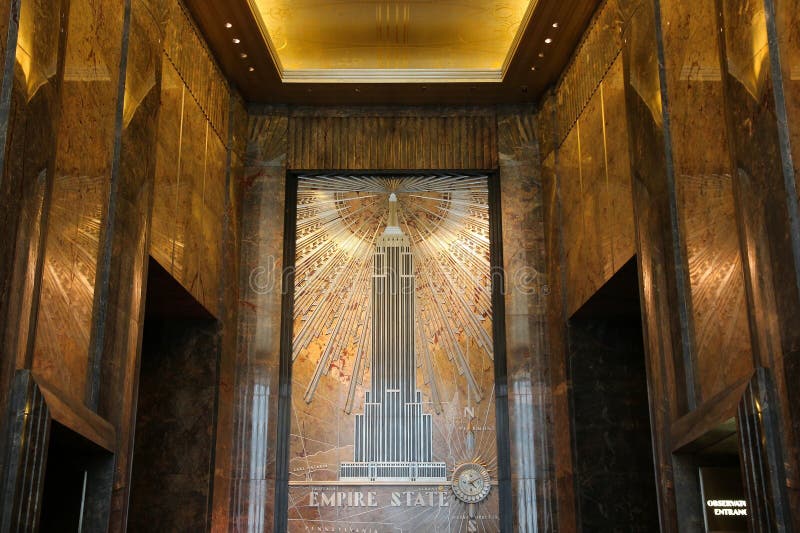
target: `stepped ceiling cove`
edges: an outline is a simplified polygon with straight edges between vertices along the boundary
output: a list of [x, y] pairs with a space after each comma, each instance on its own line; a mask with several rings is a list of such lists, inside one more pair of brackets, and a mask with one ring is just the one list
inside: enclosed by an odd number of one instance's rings
[[269, 0], [251, 0], [251, 6], [256, 15], [284, 82], [303, 81], [450, 81], [502, 81], [502, 77], [519, 40], [520, 28], [524, 28], [536, 2], [525, 0], [511, 0], [507, 2], [472, 0], [387, 2], [341, 1], [336, 2]]
[[461, 103], [487, 104], [536, 101], [545, 89], [557, 81], [599, 1], [595, 0], [443, 0], [380, 1], [360, 0], [319, 1], [305, 0], [230, 0], [225, 2], [185, 1], [225, 73], [234, 80], [248, 101], [258, 103], [290, 103], [301, 104], [350, 103], [414, 104]]

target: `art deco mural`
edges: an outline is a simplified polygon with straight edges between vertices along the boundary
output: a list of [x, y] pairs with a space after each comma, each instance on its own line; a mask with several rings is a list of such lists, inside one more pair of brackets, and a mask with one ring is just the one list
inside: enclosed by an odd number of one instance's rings
[[340, 175], [318, 174], [298, 177], [289, 496], [289, 530], [294, 531], [494, 531], [498, 529], [497, 461], [492, 323], [488, 190], [487, 176], [437, 174], [425, 175]]

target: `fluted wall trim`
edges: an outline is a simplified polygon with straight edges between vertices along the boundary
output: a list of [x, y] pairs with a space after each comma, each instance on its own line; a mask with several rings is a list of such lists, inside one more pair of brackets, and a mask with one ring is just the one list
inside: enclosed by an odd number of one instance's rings
[[623, 11], [616, 0], [606, 0], [597, 11], [556, 86], [555, 92], [556, 104], [556, 129], [557, 141], [559, 145], [564, 141], [616, 59], [621, 52], [623, 43], [623, 32], [629, 17]]
[[288, 129], [288, 168], [299, 170], [321, 169], [332, 170], [356, 170], [445, 169], [449, 170], [472, 169], [490, 170], [498, 167], [496, 114], [491, 110], [460, 110], [422, 111], [375, 109], [363, 112], [346, 109], [310, 112], [303, 109], [290, 110]]
[[737, 419], [741, 461], [750, 513], [750, 531], [758, 533], [791, 531], [790, 525], [783, 459], [786, 455], [781, 452], [780, 441], [779, 415], [773, 381], [769, 369], [761, 367], [757, 369], [743, 395], [738, 407]]
[[29, 370], [18, 370], [15, 376], [10, 397], [8, 419], [7, 449], [5, 476], [2, 482], [0, 505], [0, 532], [4, 533], [22, 531], [38, 531], [38, 526], [50, 428], [50, 414], [44, 398]]
[[214, 131], [223, 143], [227, 143], [230, 101], [233, 96], [228, 82], [213, 57], [204, 39], [192, 19], [183, 3], [179, 0], [169, 0], [175, 2], [168, 7], [172, 14], [168, 19], [163, 45], [163, 50], [167, 59], [177, 72], [190, 94], [202, 111]]

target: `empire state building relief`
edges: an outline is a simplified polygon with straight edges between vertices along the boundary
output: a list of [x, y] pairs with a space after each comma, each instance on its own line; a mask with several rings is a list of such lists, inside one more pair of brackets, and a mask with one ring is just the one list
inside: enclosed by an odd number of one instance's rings
[[317, 174], [298, 177], [292, 368], [292, 396], [289, 474], [289, 529], [306, 532], [308, 527], [355, 527], [369, 531], [492, 531], [498, 529], [497, 468], [488, 191], [487, 176], [450, 174], [392, 175], [339, 175]]

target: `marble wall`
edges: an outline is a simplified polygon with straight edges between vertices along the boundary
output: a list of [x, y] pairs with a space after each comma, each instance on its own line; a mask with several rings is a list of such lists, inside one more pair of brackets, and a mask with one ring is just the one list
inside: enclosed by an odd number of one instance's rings
[[81, 402], [90, 396], [89, 373], [93, 315], [97, 275], [101, 260], [101, 239], [105, 238], [116, 129], [116, 113], [119, 83], [124, 4], [111, 0], [77, 0], [69, 2], [68, 27], [59, 108], [59, 124], [56, 134], [56, 151], [47, 217], [48, 221], [33, 356], [33, 371], [72, 399]]
[[[508, 292], [505, 296], [513, 522], [520, 531], [575, 530], [577, 513], [568, 393], [566, 320], [635, 253], [637, 259], [661, 529], [675, 532], [684, 522], [674, 497], [690, 481], [675, 474], [675, 451], [720, 422], [720, 402], [741, 389], [756, 369], [767, 369], [776, 388], [780, 475], [794, 511], [800, 508], [800, 375], [800, 95], [800, 8], [796, 0], [608, 0], [595, 17], [563, 78], [536, 108], [253, 108], [248, 112], [219, 70], [178, 0], [11, 0], [0, 5], [0, 168], [0, 351], [0, 413], [4, 413], [16, 369], [28, 369], [49, 394], [54, 420], [105, 443], [117, 453], [109, 529], [125, 530], [148, 259], [151, 255], [219, 321], [220, 333], [212, 529], [271, 528], [273, 513], [281, 325], [280, 275], [283, 264], [283, 222], [286, 172], [293, 169], [458, 168], [498, 172]], [[0, 438], [0, 461], [9, 442]]]
[[[238, 265], [239, 180], [246, 110], [221, 74], [193, 23], [178, 0], [82, 0], [55, 2], [15, 0], [0, 7], [3, 61], [0, 119], [3, 171], [0, 213], [5, 227], [0, 262], [0, 329], [3, 356], [0, 371], [0, 408], [4, 414], [7, 391], [16, 369], [31, 369], [36, 382], [47, 387], [49, 400], [62, 407], [53, 411], [53, 419], [92, 440], [103, 434], [103, 446], [116, 453], [113, 493], [104, 494], [100, 518], [114, 531], [125, 530], [140, 351], [149, 254], [157, 255], [163, 266], [219, 319], [222, 333], [221, 353], [234, 354], [236, 276], [228, 274]], [[231, 383], [231, 359], [220, 369], [220, 382]], [[167, 209], [155, 199], [171, 202]], [[177, 131], [179, 142], [170, 138]]]
[[[8, 47], [3, 58], [3, 100], [0, 115], [3, 170], [0, 215], [4, 230], [0, 260], [0, 330], [2, 346], [0, 361], [0, 412], [5, 413], [10, 389], [16, 368], [30, 368], [36, 303], [41, 284], [44, 233], [54, 166], [60, 89], [63, 72], [68, 3], [28, 0], [10, 3], [4, 13], [8, 17], [3, 23], [9, 34]], [[5, 450], [9, 443], [4, 440], [0, 444], [0, 462], [5, 460]]]
[[645, 362], [640, 323], [635, 315], [632, 320], [608, 315], [585, 317], [571, 320], [569, 326], [569, 377], [572, 387], [573, 428], [575, 455], [575, 480], [580, 516], [580, 528], [584, 531], [603, 531], [650, 532], [658, 530], [658, 512], [651, 445]]
[[[389, 108], [373, 109], [307, 109], [261, 108], [251, 117], [244, 185], [236, 395], [231, 516], [230, 528], [270, 527], [274, 516], [275, 486], [282, 477], [275, 458], [282, 445], [276, 438], [279, 397], [288, 392], [280, 387], [280, 338], [281, 288], [279, 283], [283, 260], [284, 187], [287, 170], [318, 165], [320, 169], [374, 169], [389, 161], [388, 168], [461, 168], [498, 171], [503, 232], [502, 242], [506, 281], [505, 303], [507, 318], [505, 329], [511, 456], [509, 493], [511, 512], [502, 516], [518, 531], [550, 530], [556, 518], [555, 470], [552, 464], [550, 378], [543, 333], [545, 277], [544, 268], [542, 211], [529, 206], [541, 206], [535, 119], [531, 108], [452, 108], [438, 109]], [[416, 127], [427, 133], [437, 128], [448, 134], [426, 152], [417, 151]], [[357, 138], [365, 131], [374, 132], [369, 143], [343, 142]], [[324, 143], [319, 153], [308, 147]]]
[[531, 108], [500, 108], [497, 115], [502, 237], [503, 266], [505, 279], [505, 332], [508, 398], [509, 434], [511, 445], [511, 497], [514, 531], [549, 531], [555, 529], [559, 514], [555, 483], [553, 435], [554, 429], [550, 362], [544, 328], [544, 317], [548, 286], [545, 268], [543, 194], [539, 164], [539, 149], [535, 133], [537, 121]]
[[[692, 476], [674, 476], [674, 452], [719, 424], [724, 398], [740, 389], [758, 367], [767, 367], [775, 379], [781, 414], [779, 425], [784, 460], [774, 466], [784, 477], [790, 498], [797, 498], [797, 401], [792, 383], [798, 378], [797, 370], [798, 232], [796, 169], [794, 65], [797, 58], [796, 6], [790, 2], [705, 1], [690, 3], [669, 0], [610, 0], [601, 7], [558, 86], [543, 102], [539, 111], [544, 183], [548, 261], [553, 294], [548, 309], [551, 352], [564, 354], [563, 327], [570, 314], [635, 251], [639, 268], [651, 419], [662, 530], [676, 530], [691, 513], [676, 509], [674, 491], [694, 491]], [[615, 168], [609, 157], [623, 158]], [[616, 174], [622, 187], [611, 187]]]
[[215, 426], [215, 402], [220, 335], [215, 321], [211, 319], [162, 318], [148, 317], [142, 345], [139, 398], [137, 409], [136, 430], [131, 483], [131, 498], [127, 530], [132, 532], [192, 530], [205, 532], [209, 529]]

